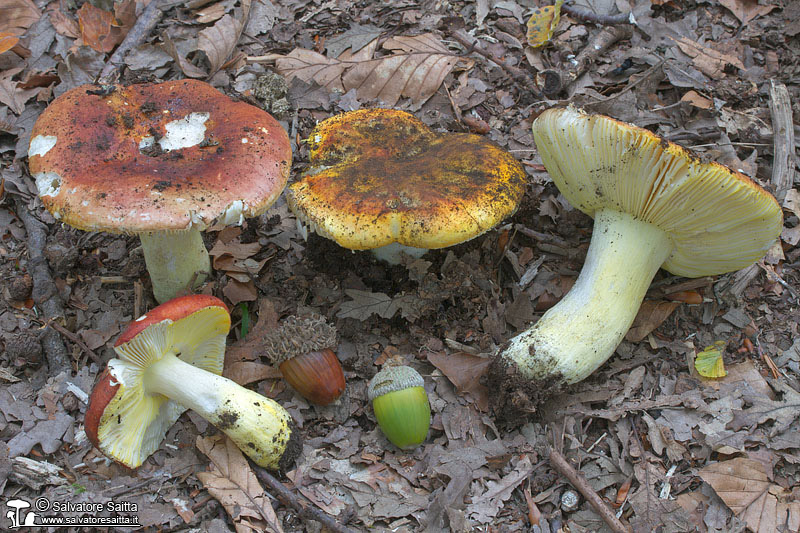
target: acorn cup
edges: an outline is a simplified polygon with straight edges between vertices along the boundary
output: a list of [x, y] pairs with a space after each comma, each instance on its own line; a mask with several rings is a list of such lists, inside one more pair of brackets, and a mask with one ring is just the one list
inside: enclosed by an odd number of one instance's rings
[[278, 367], [286, 381], [301, 395], [312, 403], [321, 406], [328, 405], [340, 397], [346, 386], [342, 367], [333, 350], [337, 343], [337, 335], [335, 327], [326, 323], [325, 318], [317, 314], [309, 317], [290, 316], [276, 329], [265, 336], [265, 355]]
[[420, 445], [426, 439], [431, 419], [430, 407], [422, 376], [413, 368], [406, 366], [389, 366], [384, 368], [373, 377], [368, 386], [368, 396], [372, 404], [375, 415], [381, 429], [390, 442], [402, 450], [410, 450]]

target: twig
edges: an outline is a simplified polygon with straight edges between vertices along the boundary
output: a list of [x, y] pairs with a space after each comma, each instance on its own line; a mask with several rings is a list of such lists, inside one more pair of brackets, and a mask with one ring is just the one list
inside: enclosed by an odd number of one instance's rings
[[775, 195], [778, 201], [782, 202], [789, 189], [793, 187], [795, 165], [794, 154], [795, 143], [791, 102], [788, 91], [785, 85], [770, 79], [770, 100], [769, 104], [772, 122], [774, 150], [773, 167], [772, 171], [771, 182], [775, 189]]
[[356, 533], [355, 531], [336, 521], [330, 516], [312, 505], [304, 503], [265, 469], [248, 460], [258, 479], [268, 487], [283, 504], [295, 509], [302, 518], [306, 520], [311, 520], [319, 522], [326, 528], [334, 533]]
[[[774, 151], [774, 158], [771, 182], [774, 188], [776, 197], [780, 203], [793, 185], [794, 170], [795, 166], [794, 157], [794, 134], [792, 110], [786, 85], [771, 80], [770, 89], [770, 107], [772, 122]], [[757, 276], [760, 270], [759, 265], [755, 263], [737, 272], [730, 287], [730, 292], [734, 297], [739, 298], [747, 287]]]
[[484, 48], [484, 46], [475, 38], [469, 35], [463, 28], [455, 29], [451, 27], [446, 29], [450, 36], [466, 48], [468, 53], [475, 52], [487, 59], [495, 63], [508, 73], [514, 80], [521, 84], [536, 97], [541, 98], [541, 93], [535, 85], [531, 77], [523, 70], [498, 57]]
[[33, 281], [32, 299], [39, 309], [43, 312], [45, 320], [45, 328], [41, 339], [51, 376], [70, 369], [70, 359], [69, 354], [58, 332], [53, 328], [48, 326], [58, 320], [62, 320], [64, 316], [64, 308], [59, 294], [43, 252], [46, 241], [47, 230], [45, 224], [33, 216], [22, 198], [16, 198], [16, 214], [22, 221], [26, 229], [30, 274]]
[[71, 332], [55, 320], [50, 320], [45, 324], [52, 327], [76, 344], [96, 363], [102, 368], [104, 364], [103, 360], [81, 340], [78, 336]]
[[602, 54], [618, 41], [628, 39], [632, 36], [632, 30], [629, 26], [603, 27], [570, 63], [564, 73], [554, 70], [546, 70], [542, 72], [545, 80], [545, 94], [554, 95], [569, 88], [579, 77], [583, 75], [596, 60]]
[[163, 13], [159, 6], [163, 0], [151, 0], [129, 31], [123, 40], [118, 46], [101, 71], [98, 78], [98, 83], [108, 83], [113, 75], [118, 72], [119, 65], [123, 63], [124, 57], [128, 51], [142, 43], [152, 31], [161, 19]]
[[621, 13], [613, 15], [603, 14], [599, 14], [584, 8], [565, 3], [561, 7], [562, 11], [571, 17], [579, 19], [585, 22], [593, 23], [603, 25], [632, 25], [636, 23], [633, 13]]
[[636, 80], [627, 84], [622, 90], [604, 99], [584, 104], [584, 107], [588, 107], [605, 103], [620, 97], [648, 79], [658, 70], [660, 69], [665, 62], [665, 59], [661, 59], [659, 62], [652, 66], [642, 74], [642, 76]]
[[567, 478], [570, 482], [583, 496], [592, 506], [614, 533], [631, 533], [631, 529], [620, 521], [616, 516], [614, 512], [606, 503], [595, 491], [581, 473], [574, 469], [569, 463], [564, 456], [552, 448], [549, 453], [549, 459], [552, 466], [560, 473]]

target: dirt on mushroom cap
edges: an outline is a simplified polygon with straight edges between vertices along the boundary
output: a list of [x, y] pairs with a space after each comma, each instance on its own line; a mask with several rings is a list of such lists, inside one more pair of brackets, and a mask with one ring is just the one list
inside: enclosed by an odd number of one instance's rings
[[[56, 183], [41, 197], [46, 207], [59, 219], [79, 229], [130, 232], [186, 229], [194, 225], [205, 226], [226, 213], [233, 204], [246, 217], [257, 215], [267, 209], [280, 194], [287, 180], [291, 162], [291, 150], [286, 132], [269, 114], [253, 106], [232, 100], [209, 85], [195, 80], [182, 80], [153, 85], [117, 86], [111, 92], [97, 91], [95, 86], [80, 86], [62, 95], [45, 110], [33, 128], [32, 139], [47, 139], [55, 144], [30, 154], [30, 171], [46, 182], [51, 175]], [[164, 151], [158, 141], [168, 135], [168, 125], [192, 120], [193, 115], [204, 129], [203, 138], [193, 144]]]
[[319, 233], [350, 249], [372, 249], [395, 242], [419, 248], [440, 248], [463, 242], [483, 233], [514, 212], [525, 189], [525, 172], [521, 165], [509, 154], [482, 137], [466, 134], [436, 134], [408, 113], [393, 110], [369, 109], [340, 115], [322, 123], [310, 135], [312, 173], [287, 188], [287, 199], [293, 210]]

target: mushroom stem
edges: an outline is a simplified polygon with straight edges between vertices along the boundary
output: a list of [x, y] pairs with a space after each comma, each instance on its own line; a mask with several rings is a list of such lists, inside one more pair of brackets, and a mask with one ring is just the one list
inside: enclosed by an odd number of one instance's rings
[[186, 231], [142, 233], [140, 237], [147, 269], [151, 279], [154, 295], [157, 301], [161, 303], [173, 298], [186, 288], [197, 272], [196, 284], [201, 283], [211, 268], [208, 252], [203, 242], [202, 236], [199, 230], [194, 227]]
[[400, 265], [403, 253], [414, 259], [417, 259], [423, 256], [428, 250], [427, 248], [420, 248], [404, 245], [394, 242], [387, 245], [372, 249], [372, 253], [377, 259], [382, 260], [392, 265]]
[[639, 220], [628, 214], [610, 210], [602, 210], [595, 213], [595, 222], [591, 241], [584, 266], [574, 286], [560, 302], [543, 315], [533, 327], [510, 340], [497, 356], [496, 363], [506, 367], [513, 365], [524, 379], [551, 386], [560, 383], [575, 383], [587, 377], [611, 356], [631, 325], [654, 275], [673, 250], [673, 245], [666, 233], [652, 224]]
[[281, 460], [291, 435], [290, 416], [279, 404], [226, 378], [201, 369], [183, 361], [173, 353], [167, 353], [157, 362], [149, 366], [145, 372], [143, 383], [147, 394], [160, 394], [187, 408], [191, 409], [222, 431], [232, 439], [240, 449], [258, 464], [266, 468], [279, 469]]

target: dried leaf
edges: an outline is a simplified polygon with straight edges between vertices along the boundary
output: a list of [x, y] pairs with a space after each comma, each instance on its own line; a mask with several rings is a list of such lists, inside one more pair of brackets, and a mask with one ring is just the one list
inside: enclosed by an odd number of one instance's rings
[[12, 49], [19, 42], [19, 38], [10, 32], [0, 32], [0, 54]]
[[269, 498], [259, 483], [243, 454], [233, 442], [222, 434], [206, 438], [197, 436], [197, 449], [207, 455], [213, 464], [210, 471], [197, 473], [198, 478], [208, 490], [223, 506], [233, 521], [237, 532], [242, 533], [263, 530], [265, 526], [278, 533], [283, 532], [280, 522], [274, 512]]
[[384, 319], [392, 318], [399, 309], [403, 318], [412, 319], [418, 317], [423, 303], [412, 295], [400, 295], [392, 298], [383, 293], [376, 293], [354, 289], [346, 289], [344, 293], [352, 299], [342, 303], [337, 314], [339, 318], [353, 318], [363, 321], [375, 314]]
[[48, 9], [48, 16], [52, 25], [58, 34], [71, 38], [76, 39], [80, 36], [80, 28], [77, 22], [71, 17], [62, 12], [55, 4], [50, 4], [53, 8]]
[[560, 10], [564, 0], [556, 0], [554, 5], [539, 8], [535, 8], [532, 15], [527, 22], [527, 27], [526, 38], [529, 45], [534, 48], [540, 47], [548, 43], [552, 37], [557, 26], [560, 20]]
[[351, 54], [357, 52], [378, 38], [384, 30], [376, 26], [369, 24], [365, 25], [355, 24], [343, 33], [329, 38], [325, 42], [325, 46], [330, 56], [335, 57], [339, 57], [342, 52], [349, 48]]
[[0, 32], [7, 32], [20, 36], [41, 17], [41, 13], [39, 9], [32, 0], [3, 0], [0, 4]]
[[99, 9], [87, 1], [78, 11], [78, 20], [82, 41], [88, 46], [101, 53], [109, 53], [117, 43], [111, 34], [112, 23], [114, 22], [114, 16], [111, 12]]
[[16, 68], [5, 71], [0, 79], [0, 102], [8, 106], [15, 114], [20, 115], [25, 107], [25, 103], [39, 92], [39, 88], [25, 90], [18, 87], [18, 82], [13, 81], [12, 77], [20, 71], [20, 68]]
[[642, 340], [665, 321], [680, 304], [679, 302], [658, 301], [646, 300], [642, 304], [630, 329], [626, 334], [625, 339], [631, 342], [638, 342]]
[[232, 54], [242, 32], [242, 22], [228, 15], [224, 15], [215, 25], [200, 32], [198, 40], [198, 49], [204, 51], [209, 60], [210, 68], [209, 77], [217, 72], [224, 64]]
[[279, 73], [289, 78], [297, 77], [306, 82], [314, 81], [330, 90], [339, 90], [343, 92], [355, 89], [360, 100], [377, 99], [390, 106], [395, 105], [401, 97], [408, 97], [416, 104], [423, 103], [438, 90], [445, 77], [462, 58], [448, 50], [434, 34], [424, 34], [412, 37], [404, 36], [389, 38], [382, 47], [395, 53], [376, 59], [371, 59], [377, 40], [372, 42], [354, 54], [344, 51], [338, 59], [332, 59], [310, 50], [296, 49], [286, 56], [276, 58], [276, 67]]
[[724, 77], [724, 68], [729, 64], [744, 71], [745, 67], [739, 58], [719, 52], [711, 47], [704, 46], [686, 37], [672, 38], [683, 52], [692, 58], [695, 66], [706, 75], [714, 79]]
[[713, 345], [705, 347], [703, 351], [700, 352], [696, 355], [694, 364], [695, 368], [700, 375], [707, 378], [721, 378], [727, 375], [724, 365], [723, 357], [722, 357], [726, 343], [723, 341], [716, 341]]
[[757, 0], [720, 0], [720, 3], [728, 9], [740, 20], [742, 24], [747, 24], [752, 20], [759, 16], [765, 15], [774, 9], [776, 5], [769, 3], [762, 4]]
[[407, 97], [417, 104], [423, 103], [437, 91], [446, 76], [460, 60], [460, 56], [450, 52], [434, 34], [429, 33], [411, 37], [401, 36], [392, 38], [383, 43], [383, 48], [397, 52], [389, 56], [360, 63], [346, 73], [342, 79], [346, 90], [356, 88], [360, 99], [376, 99], [389, 106], [394, 106], [401, 97]]
[[178, 65], [182, 72], [187, 76], [193, 78], [200, 78], [204, 77], [208, 74], [202, 69], [189, 62], [186, 58], [181, 55], [176, 46], [167, 33], [168, 32], [162, 32], [162, 39], [164, 43], [164, 51], [168, 53]]
[[525, 480], [534, 469], [528, 456], [524, 455], [513, 470], [509, 474], [497, 481], [488, 481], [486, 491], [479, 495], [473, 496], [472, 503], [468, 505], [466, 510], [469, 515], [478, 522], [485, 523], [493, 522], [505, 502], [511, 495], [515, 488]]
[[428, 352], [427, 357], [428, 361], [441, 371], [456, 387], [460, 393], [470, 393], [476, 401], [476, 407], [485, 412], [488, 408], [488, 388], [480, 382], [481, 377], [485, 375], [492, 360], [463, 352], [448, 354], [441, 352]]
[[228, 280], [222, 292], [227, 299], [228, 299], [232, 306], [234, 306], [243, 301], [255, 301], [257, 298], [257, 290], [252, 280], [250, 280], [243, 282], [228, 276]]
[[740, 457], [731, 460], [712, 464], [701, 469], [697, 474], [710, 485], [721, 499], [735, 514], [745, 521], [749, 529], [756, 533], [770, 533], [783, 530], [783, 526], [794, 519], [793, 517], [800, 509], [796, 501], [792, 501], [791, 495], [780, 486], [770, 483], [763, 463], [752, 459]]
[[783, 399], [776, 401], [759, 394], [747, 394], [743, 395], [744, 400], [752, 405], [748, 408], [740, 410], [734, 412], [734, 417], [730, 424], [731, 428], [737, 431], [745, 427], [752, 427], [771, 420], [775, 421], [768, 434], [772, 437], [787, 430], [792, 423], [800, 416], [800, 394], [790, 386], [778, 380], [769, 380], [772, 387], [783, 394]]

